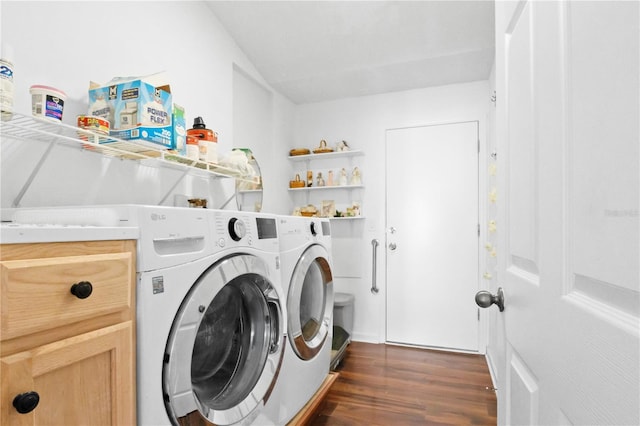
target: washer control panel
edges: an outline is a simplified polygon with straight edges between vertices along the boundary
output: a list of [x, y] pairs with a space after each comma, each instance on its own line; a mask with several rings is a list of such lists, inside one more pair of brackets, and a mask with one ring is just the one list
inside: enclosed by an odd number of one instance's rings
[[213, 226], [211, 231], [215, 237], [215, 245], [219, 248], [228, 248], [249, 247], [270, 252], [279, 251], [279, 245], [278, 232], [275, 216], [244, 212], [229, 212], [211, 209], [209, 213], [211, 216]]
[[229, 234], [234, 241], [239, 241], [246, 236], [247, 231], [244, 223], [242, 220], [232, 216], [228, 223], [228, 230]]

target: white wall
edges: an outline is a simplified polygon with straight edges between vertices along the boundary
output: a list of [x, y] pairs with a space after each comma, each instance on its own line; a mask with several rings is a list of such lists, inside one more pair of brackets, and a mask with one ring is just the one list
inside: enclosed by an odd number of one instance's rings
[[[143, 75], [165, 70], [168, 74], [175, 102], [186, 107], [188, 125], [197, 116], [203, 116], [208, 126], [219, 133], [219, 154], [224, 155], [235, 145], [252, 148], [267, 180], [263, 210], [275, 213], [289, 213], [294, 203], [286, 190], [294, 166], [286, 161], [288, 150], [295, 147], [315, 148], [322, 138], [332, 145], [344, 138], [355, 149], [362, 149], [367, 153], [361, 160], [365, 188], [362, 208], [366, 221], [333, 223], [336, 267], [336, 290], [356, 294], [355, 339], [378, 342], [384, 341], [384, 249], [385, 245], [384, 190], [384, 138], [386, 129], [464, 120], [480, 120], [480, 134], [484, 139], [489, 90], [487, 81], [296, 106], [274, 91], [271, 97], [271, 134], [252, 147], [245, 139], [239, 145], [234, 142], [233, 121], [233, 84], [234, 66], [268, 90], [268, 86], [203, 2], [4, 2], [0, 4], [1, 40], [13, 46], [15, 71], [15, 110], [26, 115], [30, 110], [29, 86], [36, 84], [50, 85], [65, 91], [68, 96], [63, 122], [74, 125], [76, 115], [86, 113], [88, 81], [105, 82], [116, 76]], [[55, 148], [21, 202], [21, 207], [119, 203], [157, 204], [179, 177], [179, 173], [102, 157], [80, 150]], [[0, 147], [1, 190], [0, 207], [10, 207], [46, 146], [3, 137]], [[195, 177], [183, 180], [163, 204], [172, 204], [174, 193], [212, 198], [215, 205], [229, 194], [218, 195], [222, 184]], [[371, 295], [371, 241], [375, 237], [381, 242], [378, 260], [378, 282], [382, 289], [378, 295]], [[340, 273], [348, 268], [350, 279]], [[352, 264], [346, 267], [343, 259], [349, 259]], [[262, 159], [257, 153], [268, 153]]]
[[[188, 128], [196, 116], [203, 116], [208, 127], [219, 133], [219, 156], [228, 153], [234, 146], [232, 107], [234, 65], [271, 91], [262, 78], [204, 3], [191, 1], [145, 2], [4, 2], [0, 4], [3, 43], [8, 43], [13, 48], [15, 111], [30, 114], [29, 87], [34, 84], [50, 85], [67, 92], [63, 123], [74, 125], [76, 116], [87, 112], [87, 91], [90, 80], [103, 83], [117, 76], [142, 76], [161, 71], [167, 72], [175, 102], [185, 107]], [[180, 176], [178, 172], [137, 165], [133, 162], [107, 159], [79, 150], [55, 148], [22, 201], [21, 206], [121, 203], [157, 204]], [[10, 207], [46, 145], [4, 138], [1, 149], [2, 186], [1, 207]], [[272, 145], [271, 152], [283, 152], [282, 163], [276, 155], [258, 160], [263, 171], [275, 181], [284, 179], [283, 166], [289, 142], [293, 104], [274, 92], [272, 98], [272, 133], [260, 142]], [[226, 199], [226, 195], [216, 195], [221, 186], [231, 186], [203, 178], [186, 178], [173, 193], [205, 197], [215, 200]], [[273, 212], [286, 212], [286, 193], [271, 192], [263, 207]], [[172, 193], [163, 204], [174, 204]]]
[[[336, 291], [355, 294], [355, 311], [354, 340], [381, 342], [385, 340], [385, 216], [385, 198], [384, 194], [385, 178], [385, 130], [390, 129], [457, 121], [478, 120], [480, 124], [481, 148], [481, 159], [485, 154], [487, 112], [490, 105], [490, 90], [488, 81], [453, 85], [297, 106], [294, 133], [295, 147], [316, 148], [320, 140], [325, 139], [331, 146], [341, 140], [346, 140], [352, 148], [364, 150], [366, 154], [361, 161], [363, 183], [365, 187], [361, 213], [367, 218], [363, 221], [332, 221], [334, 247], [333, 254], [336, 273], [334, 280]], [[382, 289], [376, 296], [371, 293], [372, 256], [371, 241], [374, 237], [380, 241], [378, 256], [378, 285]], [[357, 268], [359, 274], [352, 274], [354, 268], [349, 263], [362, 259]], [[349, 269], [351, 277], [346, 277], [339, 272]], [[296, 168], [290, 165], [290, 174]], [[484, 194], [484, 183], [480, 191]], [[298, 200], [291, 199], [291, 205]]]

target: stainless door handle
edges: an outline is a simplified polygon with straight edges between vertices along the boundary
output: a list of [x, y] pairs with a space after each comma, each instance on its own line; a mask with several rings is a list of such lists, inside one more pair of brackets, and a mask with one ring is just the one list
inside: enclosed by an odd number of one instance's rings
[[475, 297], [475, 301], [478, 306], [483, 308], [487, 308], [494, 304], [498, 306], [500, 312], [504, 311], [504, 293], [501, 287], [499, 287], [496, 295], [493, 295], [489, 292], [484, 290], [477, 293]]
[[388, 247], [389, 247], [390, 250], [395, 250], [397, 247], [398, 246], [394, 243], [390, 243]]
[[372, 279], [371, 294], [376, 294], [380, 291], [377, 286], [377, 248], [379, 244], [378, 239], [374, 239], [371, 241], [372, 247]]

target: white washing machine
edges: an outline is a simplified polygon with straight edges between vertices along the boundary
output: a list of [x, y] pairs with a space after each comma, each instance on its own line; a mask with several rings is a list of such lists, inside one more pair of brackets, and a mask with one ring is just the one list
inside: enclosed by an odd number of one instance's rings
[[331, 252], [331, 227], [328, 219], [280, 216], [278, 220], [282, 268], [282, 283], [287, 296], [287, 341], [281, 375], [276, 388], [280, 397], [279, 424], [285, 424], [293, 418], [313, 396], [329, 373], [332, 341], [333, 287]]
[[137, 295], [137, 321], [138, 423], [142, 425], [195, 424], [201, 425], [260, 424], [278, 424], [265, 406], [273, 405], [272, 392], [279, 376], [286, 341], [285, 328], [286, 315], [279, 263], [279, 243], [275, 216], [215, 210], [160, 207], [139, 207], [130, 211], [140, 229]]
[[279, 425], [279, 405], [274, 390], [280, 375], [286, 344], [286, 295], [281, 284], [280, 253], [276, 215], [201, 209], [132, 205], [91, 206], [26, 209], [12, 213], [25, 223], [40, 225], [48, 224], [47, 231], [60, 229], [72, 234], [87, 227], [97, 236], [102, 229], [125, 238], [137, 238], [137, 416], [139, 425]]

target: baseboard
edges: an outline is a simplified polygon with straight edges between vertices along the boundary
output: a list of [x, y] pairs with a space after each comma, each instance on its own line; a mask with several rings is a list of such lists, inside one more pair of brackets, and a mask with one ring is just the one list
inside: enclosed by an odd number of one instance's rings
[[336, 372], [330, 372], [323, 382], [323, 383], [310, 400], [286, 426], [306, 426], [313, 419], [318, 416], [324, 407], [326, 397], [331, 387], [340, 374]]
[[489, 350], [487, 350], [485, 354], [485, 358], [487, 363], [488, 368], [491, 378], [494, 390], [497, 392], [498, 389], [497, 382], [498, 379], [496, 375], [495, 366]]
[[354, 341], [366, 343], [371, 343], [375, 344], [384, 343], [384, 340], [380, 340], [380, 338], [378, 335], [370, 334], [361, 334], [354, 332], [351, 341]]

